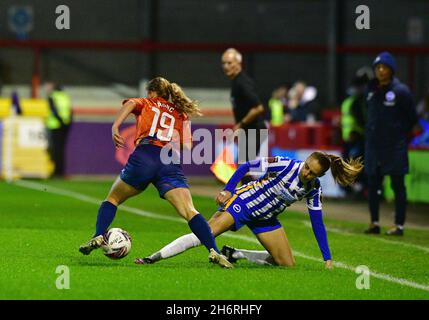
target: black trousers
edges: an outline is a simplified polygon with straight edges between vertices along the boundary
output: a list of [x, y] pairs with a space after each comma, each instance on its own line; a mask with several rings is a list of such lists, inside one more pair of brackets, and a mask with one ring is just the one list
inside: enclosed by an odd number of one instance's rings
[[[395, 225], [404, 225], [406, 216], [406, 207], [407, 203], [406, 198], [406, 191], [404, 179], [404, 175], [390, 175], [392, 187], [395, 197]], [[372, 222], [379, 222], [379, 205], [382, 188], [383, 175], [379, 174], [374, 175], [368, 175], [368, 192], [369, 208]]]
[[58, 129], [48, 129], [47, 133], [48, 135], [48, 150], [51, 159], [54, 163], [55, 168], [54, 169], [53, 175], [61, 177], [65, 175], [65, 150], [68, 134], [69, 126]]

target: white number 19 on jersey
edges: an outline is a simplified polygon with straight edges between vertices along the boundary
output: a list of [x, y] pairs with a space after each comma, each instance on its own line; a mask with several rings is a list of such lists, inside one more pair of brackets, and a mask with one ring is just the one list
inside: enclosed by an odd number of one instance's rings
[[[150, 136], [155, 137], [162, 141], [169, 141], [172, 139], [175, 121], [174, 117], [168, 113], [164, 112], [161, 115], [161, 111], [158, 108], [152, 107], [152, 109], [155, 113], [149, 134]], [[165, 130], [158, 129], [156, 133], [155, 132], [158, 126], [158, 120], [159, 122], [159, 126]], [[167, 118], [170, 119], [169, 124], [165, 123]]]

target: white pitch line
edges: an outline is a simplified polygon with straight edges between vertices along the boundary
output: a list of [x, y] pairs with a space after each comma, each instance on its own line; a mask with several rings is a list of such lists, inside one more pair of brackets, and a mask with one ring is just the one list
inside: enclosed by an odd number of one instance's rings
[[[380, 279], [399, 284], [403, 286], [407, 286], [427, 291], [429, 291], [429, 285], [425, 285], [417, 283], [404, 279], [394, 277], [387, 274], [377, 273], [379, 272], [370, 271], [371, 276]], [[260, 244], [257, 239], [253, 238], [243, 235], [226, 234], [224, 235], [233, 238]], [[313, 257], [296, 251], [294, 250], [293, 252], [296, 256], [310, 260], [322, 263], [323, 261], [322, 259]], [[346, 264], [342, 262], [334, 262], [334, 266], [345, 269], [355, 272], [357, 268]]]
[[[429, 253], [429, 247], [426, 247], [410, 243], [403, 242], [385, 239], [383, 238], [373, 237], [370, 239], [375, 240], [381, 242], [395, 245], [399, 245], [416, 249], [424, 251], [425, 253]], [[369, 237], [366, 235], [349, 232], [341, 229], [330, 227], [326, 227], [326, 230], [330, 232], [345, 235], [360, 236], [365, 237]], [[311, 222], [307, 221], [303, 221], [302, 223], [307, 226], [311, 228]]]
[[[18, 186], [35, 190], [61, 195], [85, 202], [98, 205], [100, 204], [102, 200], [75, 192], [38, 183], [20, 180], [13, 183]], [[370, 271], [371, 276], [383, 280], [401, 285], [423, 290], [429, 292], [429, 285], [420, 284], [415, 282], [400, 278], [393, 277], [393, 276], [372, 271]], [[163, 220], [167, 220], [177, 222], [186, 223], [186, 220], [176, 217], [170, 217], [153, 213], [130, 207], [125, 206], [121, 206], [120, 210], [126, 211], [132, 213], [145, 217]], [[221, 236], [223, 236], [259, 244], [258, 240], [249, 236], [226, 233]], [[322, 259], [310, 256], [294, 250], [295, 255], [302, 258], [313, 261], [322, 262]], [[356, 267], [350, 266], [342, 262], [334, 262], [334, 266], [355, 272]]]
[[[73, 198], [81, 201], [93, 204], [100, 205], [103, 200], [85, 195], [80, 193], [63, 189], [58, 188], [51, 186], [33, 182], [21, 180], [14, 182], [14, 184], [23, 187], [31, 189], [60, 195]], [[147, 217], [164, 220], [179, 222], [187, 222], [181, 218], [175, 217], [171, 217], [157, 214], [145, 211], [139, 209], [121, 205], [119, 210], [122, 210], [142, 216]]]

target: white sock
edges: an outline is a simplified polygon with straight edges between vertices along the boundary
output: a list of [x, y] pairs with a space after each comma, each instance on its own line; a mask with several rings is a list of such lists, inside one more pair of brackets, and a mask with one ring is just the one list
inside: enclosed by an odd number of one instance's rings
[[179, 254], [193, 247], [196, 247], [202, 244], [195, 234], [191, 233], [186, 235], [180, 237], [168, 244], [159, 251], [161, 259], [165, 259]]
[[258, 259], [253, 261], [251, 261], [257, 264], [264, 265], [272, 265], [274, 264], [265, 260], [262, 260]]
[[251, 262], [257, 263], [258, 264], [271, 265], [273, 264], [268, 261], [273, 260], [271, 256], [267, 251], [263, 250], [264, 251], [252, 250], [236, 249], [232, 256], [236, 259], [246, 259]]

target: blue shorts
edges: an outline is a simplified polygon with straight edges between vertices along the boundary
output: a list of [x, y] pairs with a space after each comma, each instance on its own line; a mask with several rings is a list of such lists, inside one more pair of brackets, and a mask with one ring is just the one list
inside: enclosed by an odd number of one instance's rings
[[272, 231], [282, 227], [282, 226], [276, 217], [274, 217], [264, 220], [258, 219], [251, 215], [244, 201], [235, 195], [233, 195], [229, 202], [224, 206], [220, 208], [220, 211], [226, 211], [231, 214], [234, 219], [235, 224], [232, 231], [236, 231], [245, 225], [256, 235], [262, 233]]
[[176, 188], [189, 188], [186, 178], [183, 173], [182, 168], [180, 164], [163, 164], [160, 157], [161, 147], [148, 144], [139, 144], [130, 156], [125, 167], [121, 172], [120, 176], [121, 180], [139, 190], [145, 190], [150, 183], [153, 183], [157, 189], [161, 198], [164, 198], [165, 193]]

